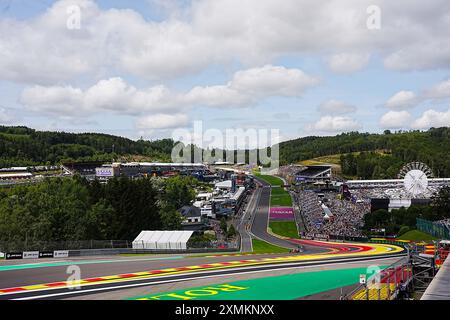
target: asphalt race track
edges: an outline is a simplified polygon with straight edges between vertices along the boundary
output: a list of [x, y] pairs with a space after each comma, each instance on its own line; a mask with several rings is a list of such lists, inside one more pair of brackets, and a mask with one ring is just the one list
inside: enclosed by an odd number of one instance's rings
[[[34, 261], [22, 262], [4, 261], [0, 263], [0, 299], [57, 299], [80, 298], [100, 293], [104, 299], [114, 298], [125, 299], [130, 297], [129, 290], [133, 288], [150, 288], [172, 283], [188, 288], [191, 282], [201, 279], [209, 279], [210, 283], [218, 283], [226, 279], [237, 275], [251, 277], [257, 274], [262, 277], [286, 271], [320, 267], [332, 269], [358, 263], [385, 263], [405, 256], [404, 249], [395, 245], [378, 244], [339, 243], [285, 238], [268, 234], [267, 229], [270, 195], [270, 187], [260, 187], [256, 210], [251, 215], [252, 226], [251, 233], [255, 236], [273, 244], [289, 248], [295, 248], [302, 244], [305, 250], [300, 254], [250, 254], [200, 255], [172, 255], [160, 256], [154, 255], [131, 257], [120, 256], [106, 257], [72, 258], [59, 261], [42, 259]], [[72, 275], [74, 265], [79, 271], [79, 278], [68, 278]]]
[[[114, 267], [109, 265], [107, 275], [103, 272], [98, 270], [98, 265], [93, 269], [89, 268], [85, 271], [87, 265], [83, 266], [83, 280], [76, 282], [66, 281], [67, 274], [58, 269], [52, 270], [52, 266], [35, 269], [31, 272], [26, 270], [14, 271], [16, 280], [12, 279], [10, 271], [1, 271], [1, 288], [6, 287], [2, 284], [19, 280], [21, 285], [13, 287], [8, 286], [4, 289], [0, 289], [0, 299], [51, 299], [64, 298], [88, 294], [103, 291], [111, 291], [140, 286], [147, 286], [164, 282], [176, 282], [208, 277], [221, 277], [228, 275], [259, 272], [265, 270], [279, 270], [309, 266], [317, 266], [331, 264], [348, 264], [352, 262], [374, 260], [374, 261], [387, 259], [383, 255], [361, 256], [331, 258], [325, 255], [321, 260], [314, 260], [306, 259], [301, 256], [287, 256], [267, 258], [255, 257], [254, 259], [238, 260], [234, 256], [234, 261], [212, 263], [210, 258], [207, 264], [197, 265], [186, 264], [187, 260], [183, 260], [184, 267], [176, 267], [172, 263], [170, 268], [146, 271], [134, 263], [126, 263], [127, 266], [131, 265], [139, 271], [110, 275]], [[47, 281], [41, 282], [36, 279], [51, 275], [56, 282]], [[391, 256], [391, 258], [404, 256], [400, 252]], [[89, 278], [88, 274], [97, 274]], [[71, 288], [77, 286], [81, 287], [78, 289]], [[32, 274], [28, 277], [23, 277], [27, 274]], [[194, 263], [201, 263], [197, 259]]]
[[[248, 273], [306, 266], [314, 266], [341, 263], [347, 264], [351, 262], [386, 259], [405, 256], [404, 249], [395, 246], [375, 244], [369, 246], [352, 244], [353, 249], [349, 250], [348, 244], [326, 243], [318, 243], [318, 245], [330, 245], [336, 247], [330, 252], [324, 253], [295, 255], [291, 254], [277, 255], [234, 255], [195, 257], [174, 260], [170, 256], [163, 260], [149, 260], [153, 258], [111, 260], [107, 263], [99, 263], [95, 260], [90, 263], [77, 260], [73, 261], [73, 265], [79, 264], [81, 280], [73, 281], [68, 281], [67, 264], [47, 266], [32, 265], [32, 268], [7, 270], [0, 271], [0, 299], [54, 298], [83, 295], [95, 291], [110, 291], [137, 286], [146, 286], [164, 281], [184, 281], [200, 277], [220, 277], [225, 275], [245, 272]], [[80, 288], [76, 290], [72, 289], [73, 285]]]
[[[291, 249], [297, 248], [298, 244], [276, 237], [272, 235], [267, 232], [268, 224], [269, 212], [271, 189], [270, 185], [265, 181], [261, 179], [256, 178], [261, 186], [257, 192], [259, 192], [259, 200], [257, 205], [256, 210], [252, 217], [252, 223], [251, 232], [254, 236], [258, 238], [274, 245]], [[321, 252], [325, 251], [319, 248], [311, 247], [306, 247], [305, 250], [310, 253]]]

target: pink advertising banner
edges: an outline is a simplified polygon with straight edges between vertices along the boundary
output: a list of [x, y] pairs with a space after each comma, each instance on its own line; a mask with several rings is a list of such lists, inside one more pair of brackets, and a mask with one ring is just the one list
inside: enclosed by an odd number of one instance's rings
[[270, 219], [275, 220], [294, 220], [294, 213], [293, 208], [289, 207], [274, 207], [270, 208]]

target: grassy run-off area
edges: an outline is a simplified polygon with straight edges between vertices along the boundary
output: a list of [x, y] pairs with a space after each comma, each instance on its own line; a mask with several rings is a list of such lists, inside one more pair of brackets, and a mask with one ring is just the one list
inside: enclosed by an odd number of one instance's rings
[[270, 221], [269, 226], [269, 227], [273, 233], [283, 236], [291, 238], [299, 238], [297, 227], [296, 223], [293, 221]]
[[257, 177], [265, 181], [271, 185], [272, 186], [281, 186], [284, 184], [282, 180], [282, 179], [279, 178], [274, 176], [268, 175], [263, 175], [257, 174]]
[[438, 240], [438, 239], [429, 234], [422, 232], [418, 230], [411, 230], [398, 237], [399, 240], [421, 241], [425, 241]]
[[273, 245], [261, 240], [257, 239], [252, 239], [253, 253], [285, 253], [289, 252], [289, 249], [284, 248]]
[[280, 187], [273, 187], [271, 190], [271, 196], [270, 203], [271, 207], [292, 207], [292, 199], [290, 195], [287, 191]]
[[290, 195], [285, 189], [281, 187], [284, 183], [280, 178], [274, 176], [266, 175], [256, 175], [268, 183], [272, 186], [271, 195], [271, 201], [270, 205], [273, 207], [292, 207], [292, 200]]

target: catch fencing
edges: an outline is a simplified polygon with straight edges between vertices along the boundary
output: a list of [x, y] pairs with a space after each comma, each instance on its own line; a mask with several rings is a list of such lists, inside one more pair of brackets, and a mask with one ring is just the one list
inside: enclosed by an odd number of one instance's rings
[[[0, 241], [0, 252], [12, 252], [35, 251], [73, 250], [98, 250], [96, 251], [111, 249], [132, 249], [132, 240], [78, 240], [76, 241]], [[240, 249], [239, 241], [234, 241], [222, 244], [220, 244], [216, 241], [211, 241], [209, 242], [188, 242], [187, 250], [203, 251], [218, 250], [228, 250], [235, 251]], [[170, 251], [162, 248], [156, 248], [152, 251]]]
[[416, 225], [417, 229], [423, 232], [430, 234], [434, 237], [439, 239], [443, 239], [450, 240], [450, 234], [449, 230], [446, 226], [434, 222], [419, 218], [416, 218]]

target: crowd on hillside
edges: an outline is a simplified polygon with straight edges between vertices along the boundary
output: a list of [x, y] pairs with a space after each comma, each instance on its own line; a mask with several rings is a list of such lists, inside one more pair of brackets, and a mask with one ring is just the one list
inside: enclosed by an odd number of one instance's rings
[[413, 195], [403, 188], [360, 188], [351, 190], [352, 195], [356, 195], [360, 198], [368, 199], [371, 198], [383, 198], [396, 199], [427, 198], [431, 198], [434, 194], [438, 192], [440, 188], [437, 186], [428, 186], [424, 193], [417, 195]]
[[300, 207], [308, 231], [306, 236], [327, 235], [357, 237], [362, 236], [361, 229], [363, 222], [364, 215], [370, 211], [370, 202], [365, 201], [359, 202], [338, 199], [338, 193], [326, 193], [323, 198], [319, 198], [316, 193], [308, 191], [301, 191], [296, 198]]

